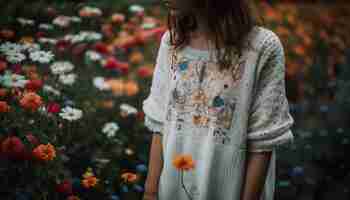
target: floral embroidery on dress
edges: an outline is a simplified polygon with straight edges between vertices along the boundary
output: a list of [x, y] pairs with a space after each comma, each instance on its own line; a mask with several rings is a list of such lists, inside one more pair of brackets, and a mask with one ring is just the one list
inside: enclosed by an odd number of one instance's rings
[[212, 133], [213, 139], [216, 144], [224, 145], [229, 144], [231, 140], [228, 131], [231, 127], [237, 103], [237, 99], [231, 94], [239, 85], [243, 76], [245, 67], [245, 60], [237, 56], [233, 61], [234, 65], [229, 69], [219, 71], [217, 63], [209, 60], [194, 59], [190, 59], [185, 56], [172, 56], [171, 74], [173, 86], [170, 92], [170, 98], [168, 102], [168, 108], [166, 116], [166, 120], [171, 121], [175, 120], [177, 130], [180, 131], [183, 127], [184, 119], [190, 119], [192, 126], [206, 128], [213, 127], [214, 129]]

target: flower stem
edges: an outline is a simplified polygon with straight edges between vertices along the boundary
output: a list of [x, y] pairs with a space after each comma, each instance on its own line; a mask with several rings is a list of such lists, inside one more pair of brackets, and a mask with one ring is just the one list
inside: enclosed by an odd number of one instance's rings
[[181, 180], [182, 186], [184, 189], [186, 194], [190, 200], [192, 200], [192, 198], [188, 191], [187, 190], [184, 184], [183, 178], [184, 174], [183, 170], [182, 172], [181, 170]]

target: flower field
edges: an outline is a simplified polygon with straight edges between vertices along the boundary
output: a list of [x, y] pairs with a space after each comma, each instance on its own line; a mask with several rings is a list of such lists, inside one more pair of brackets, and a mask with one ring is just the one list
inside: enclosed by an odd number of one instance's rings
[[[146, 175], [151, 134], [143, 124], [144, 115], [141, 108], [142, 101], [148, 95], [153, 73], [153, 67], [160, 39], [166, 28], [163, 10], [155, 4], [121, 1], [110, 6], [106, 3], [77, 2], [44, 4], [39, 2], [21, 7], [14, 1], [15, 5], [2, 8], [3, 17], [0, 21], [0, 185], [0, 199], [36, 200], [121, 199], [141, 199]], [[349, 37], [350, 25], [346, 23], [350, 16], [350, 8], [342, 5], [325, 6], [321, 5], [275, 4], [260, 3], [259, 8], [267, 26], [274, 30], [281, 38], [284, 44], [287, 58], [287, 91], [292, 113], [296, 120], [294, 130], [296, 141], [292, 148], [282, 149], [278, 156], [279, 163], [276, 198], [285, 200], [292, 199], [327, 199], [336, 193], [338, 199], [348, 199], [350, 190], [350, 163], [345, 158], [344, 149], [349, 148], [349, 117], [350, 65]]]

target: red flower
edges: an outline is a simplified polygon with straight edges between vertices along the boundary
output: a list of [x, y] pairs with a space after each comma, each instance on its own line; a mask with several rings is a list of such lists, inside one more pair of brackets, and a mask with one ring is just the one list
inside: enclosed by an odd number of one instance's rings
[[139, 67], [137, 72], [140, 77], [143, 78], [150, 77], [152, 75], [153, 71], [154, 70], [147, 66], [141, 66], [143, 67]]
[[20, 138], [19, 138], [15, 136], [8, 136], [1, 144], [1, 149], [4, 154], [11, 158], [18, 159], [23, 158], [24, 153], [25, 151], [25, 147]]
[[106, 44], [102, 42], [97, 42], [93, 45], [93, 49], [94, 49], [98, 52], [104, 54], [110, 53], [109, 52], [109, 50]]
[[75, 56], [79, 56], [83, 54], [88, 47], [88, 45], [83, 43], [79, 44], [75, 46], [74, 47], [72, 51], [72, 54]]
[[101, 28], [101, 30], [106, 37], [110, 38], [112, 37], [114, 33], [113, 32], [113, 26], [110, 24], [103, 24]]
[[52, 144], [48, 143], [49, 144], [41, 144], [34, 149], [33, 149], [32, 153], [35, 158], [41, 161], [52, 161], [56, 156], [56, 150], [54, 146]]
[[137, 111], [136, 117], [139, 121], [143, 121], [145, 115], [144, 112], [140, 111], [138, 113]]
[[60, 112], [61, 108], [59, 104], [57, 103], [49, 103], [47, 106], [47, 110], [49, 113], [53, 113], [54, 114]]
[[0, 72], [4, 71], [8, 66], [6, 62], [1, 60], [0, 61]]
[[73, 193], [72, 187], [72, 183], [68, 180], [64, 180], [64, 181], [57, 185], [56, 187], [56, 191], [59, 193], [61, 193], [69, 195]]
[[105, 62], [104, 67], [108, 69], [116, 69], [118, 66], [119, 61], [115, 58], [113, 57], [108, 57]]
[[40, 31], [35, 34], [37, 38], [40, 38], [45, 36], [45, 32], [41, 31]]
[[0, 113], [5, 113], [9, 112], [11, 108], [10, 107], [6, 101], [0, 101]]
[[13, 64], [11, 68], [13, 72], [17, 74], [21, 74], [22, 72], [22, 66], [19, 64], [14, 64], [14, 66]]
[[42, 98], [38, 95], [37, 94], [32, 92], [29, 92], [24, 94], [20, 101], [20, 105], [25, 109], [29, 110], [33, 112], [37, 110], [43, 103]]
[[27, 82], [25, 86], [27, 90], [34, 92], [35, 92], [41, 89], [43, 85], [43, 81], [39, 79], [35, 79], [37, 80], [31, 80]]
[[58, 40], [55, 46], [58, 51], [61, 52], [65, 51], [71, 44], [70, 45], [70, 41], [66, 40]]

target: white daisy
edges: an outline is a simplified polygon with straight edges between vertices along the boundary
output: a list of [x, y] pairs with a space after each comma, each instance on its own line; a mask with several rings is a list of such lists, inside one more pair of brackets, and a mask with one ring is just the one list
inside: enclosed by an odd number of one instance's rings
[[81, 42], [85, 40], [85, 36], [80, 34], [72, 35], [74, 34], [69, 34], [65, 36], [64, 39], [73, 42], [71, 43], [76, 43]]
[[110, 85], [106, 83], [105, 79], [102, 77], [95, 77], [93, 80], [93, 82], [94, 86], [100, 90], [108, 90], [110, 89]]
[[34, 25], [35, 21], [34, 20], [20, 17], [18, 17], [17, 20], [22, 26], [29, 25]]
[[58, 62], [54, 62], [50, 67], [52, 75], [53, 74], [57, 75], [64, 74], [70, 72], [74, 69], [74, 65], [71, 62], [67, 61], [56, 61]]
[[63, 27], [68, 27], [70, 25], [71, 19], [70, 17], [62, 15], [59, 15], [61, 16], [57, 16], [54, 20], [53, 18], [52, 24], [59, 26], [65, 28]]
[[40, 45], [35, 43], [26, 43], [22, 45], [23, 49], [28, 51], [28, 53], [34, 52], [35, 51], [39, 51], [40, 49]]
[[123, 102], [120, 106], [120, 110], [123, 112], [125, 112], [129, 115], [131, 114], [135, 114], [137, 113], [137, 109], [134, 107], [128, 104], [124, 103]]
[[82, 12], [88, 13], [92, 16], [100, 16], [102, 15], [102, 11], [98, 8], [94, 7], [86, 6], [84, 7], [79, 11]]
[[69, 121], [74, 121], [78, 120], [82, 118], [83, 114], [82, 110], [70, 107], [71, 106], [67, 106], [63, 108], [59, 114], [60, 117]]
[[102, 131], [105, 135], [106, 133], [106, 136], [110, 138], [115, 136], [116, 133], [120, 128], [117, 123], [113, 122], [108, 122], [110, 123], [107, 123], [103, 126]]
[[95, 51], [90, 50], [86, 52], [85, 55], [89, 60], [93, 61], [97, 61], [101, 59], [102, 59], [102, 58], [101, 54]]
[[97, 32], [89, 31], [82, 31], [80, 34], [84, 35], [87, 41], [94, 41], [101, 40], [102, 38], [102, 34]]
[[48, 30], [52, 30], [54, 27], [50, 24], [42, 23], [40, 24], [39, 25], [39, 29]]
[[35, 52], [31, 52], [29, 56], [30, 57], [32, 61], [36, 61], [40, 63], [49, 63], [53, 60], [54, 56], [51, 51], [33, 51]]
[[65, 39], [69, 40], [73, 43], [77, 43], [87, 41], [96, 41], [102, 39], [102, 34], [96, 32], [90, 31], [82, 31], [78, 34], [74, 35], [67, 35], [66, 34]]
[[143, 29], [151, 29], [156, 27], [156, 24], [155, 23], [147, 22], [149, 23], [144, 23], [141, 25]]
[[13, 64], [22, 62], [22, 61], [26, 59], [26, 58], [25, 54], [18, 52], [13, 52], [6, 55], [6, 60], [11, 63]]
[[134, 12], [132, 13], [144, 12], [144, 7], [143, 7], [140, 5], [134, 4], [135, 5], [131, 5], [129, 8], [129, 11]]
[[77, 75], [72, 73], [70, 74], [62, 74], [59, 76], [59, 80], [62, 84], [67, 85], [73, 85], [75, 83], [77, 76]]
[[6, 55], [8, 54], [20, 52], [24, 50], [22, 45], [20, 44], [10, 42], [6, 42], [0, 45], [0, 52], [1, 52]]
[[79, 23], [82, 22], [81, 18], [76, 16], [72, 16], [71, 18], [70, 16], [70, 20], [75, 23]]
[[39, 43], [48, 44], [56, 44], [57, 43], [57, 39], [49, 38], [42, 37], [38, 39]]
[[26, 80], [24, 76], [16, 74], [14, 74], [7, 70], [8, 71], [5, 71], [4, 75], [0, 76], [0, 85], [11, 88], [12, 87], [18, 87], [23, 88], [26, 84], [29, 81], [27, 80]]
[[60, 96], [61, 94], [62, 93], [58, 90], [49, 85], [44, 85], [43, 87], [43, 91], [48, 92], [46, 93], [51, 93], [57, 96]]

